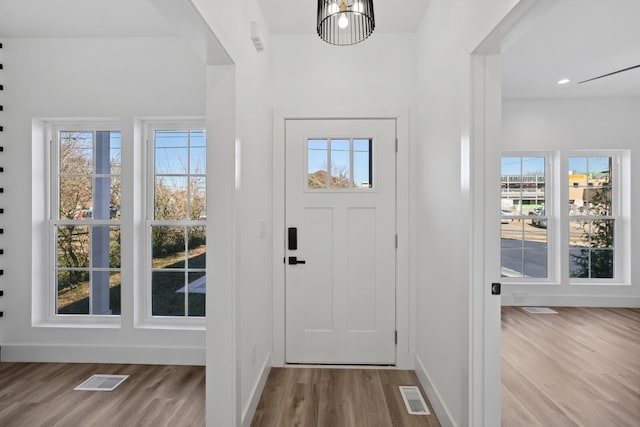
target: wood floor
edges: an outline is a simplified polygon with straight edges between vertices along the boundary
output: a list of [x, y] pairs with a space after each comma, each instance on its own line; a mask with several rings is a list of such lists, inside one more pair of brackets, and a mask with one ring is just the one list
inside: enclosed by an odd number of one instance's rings
[[640, 427], [640, 309], [574, 308], [554, 308], [559, 314], [530, 314], [517, 307], [502, 307], [502, 427], [548, 426], [613, 427]]
[[[576, 427], [640, 427], [640, 309], [558, 308], [559, 314], [532, 315], [516, 307], [504, 307], [502, 313], [502, 427]], [[27, 364], [2, 362], [0, 366], [0, 427], [93, 426], [100, 427], [123, 426], [204, 426], [205, 410], [205, 367], [133, 365], [64, 364]], [[440, 426], [435, 416], [409, 416], [396, 386], [419, 384], [413, 371], [354, 369], [273, 368], [271, 372], [252, 423], [252, 427], [287, 426], [345, 427], [369, 426]], [[79, 392], [72, 389], [91, 375], [98, 374], [129, 374], [129, 378], [113, 392]]]
[[[148, 426], [159, 427], [205, 426], [205, 367], [175, 366], [73, 364], [27, 364], [2, 362], [0, 366], [0, 426], [7, 427], [51, 427], [55, 426], [74, 427]], [[76, 391], [72, 389], [94, 374], [122, 374], [131, 376], [112, 392]]]
[[[272, 368], [252, 422], [251, 427], [283, 427], [287, 426], [316, 427], [380, 427], [401, 426], [405, 427], [422, 426], [435, 427], [440, 425], [431, 408], [431, 416], [408, 415], [398, 388], [399, 385], [420, 385], [414, 371], [364, 369], [300, 368]], [[426, 401], [426, 394], [422, 391], [423, 396]]]

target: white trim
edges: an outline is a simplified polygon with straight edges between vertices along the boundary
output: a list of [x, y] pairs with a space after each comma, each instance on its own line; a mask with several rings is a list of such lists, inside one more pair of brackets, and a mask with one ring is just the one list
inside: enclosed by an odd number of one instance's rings
[[206, 254], [207, 276], [210, 284], [206, 294], [207, 317], [206, 350], [206, 422], [208, 426], [236, 426], [240, 424], [241, 413], [240, 406], [240, 372], [238, 360], [239, 313], [236, 292], [236, 244], [237, 238], [236, 213], [237, 209], [236, 178], [236, 71], [235, 65], [207, 66], [206, 99], [207, 121], [207, 189], [209, 199], [217, 201], [208, 205], [207, 232], [208, 249]]
[[526, 299], [526, 303], [515, 303], [513, 293], [503, 293], [501, 301], [502, 306], [544, 306], [567, 307], [609, 307], [632, 308], [640, 308], [640, 296], [618, 296], [604, 295], [600, 296], [586, 295], [532, 295], [527, 292]]
[[427, 396], [427, 398], [433, 408], [438, 420], [443, 427], [457, 427], [454, 418], [435, 385], [431, 379], [422, 362], [418, 355], [415, 355], [415, 372]]
[[184, 365], [205, 366], [205, 347], [137, 346], [87, 345], [41, 344], [21, 344], [3, 343], [2, 348], [2, 362], [45, 363], [102, 363], [135, 364]]
[[[531, 23], [559, 1], [557, 0], [519, 0], [509, 12], [471, 53], [471, 96], [470, 107], [471, 111], [469, 127], [471, 138], [470, 151], [471, 181], [472, 185], [470, 197], [471, 207], [471, 234], [470, 255], [472, 262], [469, 284], [470, 305], [469, 328], [469, 400], [468, 415], [469, 425], [480, 427], [500, 426], [501, 409], [500, 364], [500, 313], [496, 306], [500, 301], [490, 295], [489, 289], [492, 273], [499, 279], [499, 270], [493, 273], [495, 252], [487, 254], [486, 240], [499, 236], [496, 218], [499, 205], [498, 201], [487, 200], [487, 190], [494, 184], [491, 178], [497, 162], [491, 161], [498, 145], [500, 140], [501, 97], [499, 56], [505, 47], [525, 31]], [[485, 182], [485, 172], [489, 174], [489, 183]]]
[[360, 110], [356, 116], [351, 111], [340, 117], [335, 110], [309, 111], [290, 111], [285, 114], [274, 110], [273, 117], [273, 245], [273, 337], [272, 360], [273, 366], [285, 366], [285, 292], [284, 288], [285, 226], [285, 128], [286, 120], [311, 119], [392, 119], [396, 121], [396, 137], [398, 137], [396, 211], [396, 230], [399, 241], [396, 253], [396, 327], [398, 331], [398, 342], [396, 348], [396, 368], [401, 369], [413, 369], [413, 341], [410, 336], [409, 320], [414, 314], [415, 309], [411, 304], [409, 296], [413, 291], [409, 281], [409, 202], [410, 168], [409, 117], [408, 109], [397, 108], [373, 109]]
[[242, 414], [241, 423], [242, 427], [249, 427], [252, 421], [266, 383], [271, 369], [271, 353], [269, 352], [265, 358], [260, 370], [260, 374], [256, 380]]
[[[207, 129], [205, 117], [178, 117], [172, 116], [167, 118], [157, 117], [139, 119], [142, 131], [142, 140], [144, 153], [142, 163], [136, 163], [134, 167], [141, 168], [144, 179], [143, 185], [145, 197], [140, 206], [142, 207], [143, 231], [136, 235], [144, 242], [144, 272], [135, 272], [143, 278], [143, 291], [137, 294], [143, 297], [135, 302], [136, 318], [135, 327], [153, 329], [188, 329], [201, 330], [205, 329], [206, 317], [198, 316], [152, 316], [152, 255], [151, 226], [160, 225], [184, 227], [193, 226], [206, 226], [206, 220], [194, 220], [190, 219], [174, 220], [155, 220], [153, 216], [155, 200], [154, 184], [155, 176], [155, 131], [183, 131], [204, 130], [206, 135]], [[179, 175], [189, 179], [192, 175], [189, 169], [186, 174]], [[208, 134], [205, 143], [208, 147]]]
[[[547, 278], [521, 277], [505, 277], [501, 278], [502, 284], [529, 284], [533, 283], [552, 284], [557, 284], [560, 279], [560, 265], [559, 261], [562, 230], [562, 226], [558, 206], [563, 206], [557, 202], [560, 198], [558, 189], [555, 184], [559, 174], [557, 173], [560, 161], [558, 151], [540, 150], [542, 151], [512, 150], [506, 150], [501, 152], [501, 159], [505, 157], [515, 157], [522, 158], [539, 157], [544, 158], [545, 172], [545, 186], [544, 207], [548, 225], [547, 230]], [[521, 216], [523, 221], [529, 221], [531, 217], [527, 215]]]

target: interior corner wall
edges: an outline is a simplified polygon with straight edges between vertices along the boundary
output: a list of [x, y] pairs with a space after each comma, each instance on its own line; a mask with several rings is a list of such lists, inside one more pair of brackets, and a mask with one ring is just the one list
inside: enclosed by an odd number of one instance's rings
[[[242, 425], [249, 425], [271, 366], [272, 332], [271, 237], [271, 175], [271, 113], [269, 91], [269, 59], [272, 54], [270, 36], [257, 0], [240, 1], [206, 0], [193, 0], [194, 5], [233, 60], [235, 72], [235, 118], [236, 172], [235, 265], [236, 319], [236, 347], [235, 352], [237, 360], [239, 418]], [[258, 22], [264, 41], [265, 51], [258, 52], [250, 39], [250, 21]], [[207, 409], [211, 411], [213, 402], [207, 397]], [[208, 345], [213, 346], [218, 344], [212, 341]], [[231, 390], [221, 390], [227, 393]]]
[[[31, 300], [32, 280], [31, 207], [32, 178], [43, 174], [32, 174], [32, 155], [44, 157], [41, 153], [32, 152], [32, 120], [36, 118], [113, 118], [120, 121], [123, 129], [123, 151], [132, 151], [134, 118], [142, 116], [204, 116], [204, 95], [205, 73], [204, 63], [181, 41], [175, 38], [153, 38], [39, 39], [3, 39], [4, 62], [3, 123], [5, 130], [5, 150], [2, 154], [4, 223], [2, 267], [5, 271], [2, 281], [4, 295], [1, 302], [4, 310], [2, 352], [3, 361], [151, 363], [175, 363], [204, 364], [205, 331], [153, 330], [134, 328], [132, 313], [123, 313], [121, 328], [65, 328], [32, 326]], [[124, 306], [133, 307], [129, 300], [133, 294], [133, 284], [123, 271], [122, 297]], [[131, 243], [123, 232], [122, 248], [131, 251]]]
[[558, 284], [548, 285], [542, 284], [514, 285], [504, 284], [503, 289], [503, 304], [514, 304], [513, 291], [526, 293], [527, 305], [580, 306], [617, 306], [640, 307], [640, 267], [633, 257], [640, 249], [640, 228], [635, 213], [640, 212], [640, 188], [634, 184], [640, 182], [640, 120], [640, 97], [624, 97], [620, 98], [531, 99], [503, 99], [503, 150], [530, 151], [587, 150], [630, 150], [630, 198], [622, 201], [630, 204], [631, 217], [625, 220], [629, 222], [630, 276], [626, 285], [569, 285], [566, 278], [562, 277]]
[[[469, 186], [472, 155], [467, 151], [471, 130], [471, 53], [504, 16], [517, 4], [518, 0], [431, 0], [417, 33], [418, 81], [417, 90], [416, 135], [412, 157], [416, 190], [415, 199], [415, 237], [416, 325], [416, 371], [443, 426], [464, 426], [470, 424], [470, 363], [471, 351], [482, 352], [470, 346], [471, 273], [472, 195]], [[471, 153], [475, 150], [471, 141]]]

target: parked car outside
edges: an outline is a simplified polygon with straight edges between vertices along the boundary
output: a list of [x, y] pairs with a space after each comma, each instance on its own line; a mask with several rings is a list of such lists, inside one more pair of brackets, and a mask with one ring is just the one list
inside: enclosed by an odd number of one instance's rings
[[501, 224], [507, 224], [514, 220], [511, 218], [504, 218], [508, 216], [513, 216], [513, 213], [509, 210], [505, 209], [501, 209]]
[[534, 226], [542, 228], [546, 228], [547, 226], [547, 219], [545, 218], [539, 218], [545, 216], [545, 209], [543, 208], [539, 208], [541, 209], [536, 209], [528, 213], [534, 217], [531, 220], [531, 225]]

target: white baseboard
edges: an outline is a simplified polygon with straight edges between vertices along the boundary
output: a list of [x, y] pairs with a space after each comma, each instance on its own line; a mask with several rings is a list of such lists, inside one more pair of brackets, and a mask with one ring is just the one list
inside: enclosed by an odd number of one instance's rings
[[122, 346], [66, 345], [20, 344], [2, 343], [0, 356], [2, 362], [62, 363], [150, 364], [167, 365], [182, 365], [205, 366], [205, 347], [164, 347]]
[[545, 306], [568, 307], [617, 307], [640, 308], [640, 296], [591, 296], [569, 295], [534, 295], [525, 292], [525, 301], [516, 303], [513, 293], [503, 291], [501, 302], [502, 306]]
[[249, 399], [243, 410], [241, 421], [242, 427], [249, 427], [252, 421], [264, 388], [271, 368], [271, 351], [265, 358], [265, 360], [261, 368], [260, 374], [255, 383]]
[[415, 355], [416, 374], [429, 400], [440, 423], [444, 427], [457, 427], [457, 426], [447, 406], [442, 399], [442, 397], [433, 383], [424, 365], [418, 355]]

